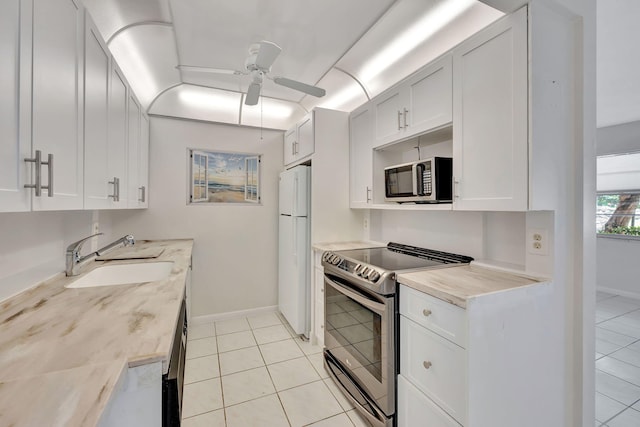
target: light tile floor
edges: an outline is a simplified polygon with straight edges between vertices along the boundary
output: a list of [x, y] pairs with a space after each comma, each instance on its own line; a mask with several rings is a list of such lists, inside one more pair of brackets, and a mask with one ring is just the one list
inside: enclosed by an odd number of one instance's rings
[[284, 427], [313, 426], [350, 427], [370, 427], [369, 423], [360, 416], [328, 377], [322, 362], [321, 348], [299, 340], [277, 313], [270, 313], [252, 317], [243, 317], [190, 327], [187, 347], [183, 401], [183, 427], [251, 427], [255, 426]]
[[595, 426], [608, 427], [640, 427], [640, 300], [620, 296], [598, 291], [597, 295], [596, 312], [596, 415]]

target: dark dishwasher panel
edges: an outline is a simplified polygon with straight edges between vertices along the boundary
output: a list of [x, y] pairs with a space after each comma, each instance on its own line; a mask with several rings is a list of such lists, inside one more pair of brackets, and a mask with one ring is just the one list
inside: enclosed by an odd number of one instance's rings
[[167, 374], [163, 374], [162, 399], [162, 427], [179, 427], [181, 423], [182, 393], [184, 381], [184, 373], [187, 333], [186, 303], [183, 299], [174, 338], [172, 351]]

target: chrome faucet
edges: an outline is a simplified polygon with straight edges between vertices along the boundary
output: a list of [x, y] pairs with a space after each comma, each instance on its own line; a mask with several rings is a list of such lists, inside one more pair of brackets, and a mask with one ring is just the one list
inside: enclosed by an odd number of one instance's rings
[[134, 245], [135, 241], [133, 235], [127, 235], [115, 241], [96, 251], [83, 256], [80, 255], [80, 251], [85, 242], [92, 238], [104, 234], [102, 233], [97, 233], [82, 239], [69, 245], [66, 250], [66, 276], [74, 276], [79, 274], [79, 269], [84, 262], [90, 259], [92, 259], [109, 251], [119, 245], [127, 246]]

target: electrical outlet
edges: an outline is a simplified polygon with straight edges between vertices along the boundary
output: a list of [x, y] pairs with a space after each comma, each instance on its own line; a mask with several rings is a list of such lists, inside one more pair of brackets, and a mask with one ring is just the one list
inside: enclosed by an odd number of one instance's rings
[[543, 229], [528, 229], [527, 234], [527, 242], [528, 252], [532, 254], [539, 255], [548, 255], [548, 247], [549, 243], [548, 238], [548, 234], [547, 230]]
[[94, 222], [92, 225], [92, 234], [95, 234], [99, 233], [99, 224], [98, 222]]
[[368, 229], [369, 225], [369, 223], [368, 218], [365, 217], [363, 221], [363, 227], [366, 231]]

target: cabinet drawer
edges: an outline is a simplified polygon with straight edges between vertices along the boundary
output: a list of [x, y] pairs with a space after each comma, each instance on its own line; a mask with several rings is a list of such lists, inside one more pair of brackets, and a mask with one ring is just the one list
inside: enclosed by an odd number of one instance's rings
[[458, 423], [422, 393], [413, 385], [400, 374], [398, 377], [398, 407], [397, 411], [398, 421], [398, 427], [412, 427], [422, 425], [433, 427], [461, 427]]
[[436, 298], [403, 285], [400, 289], [400, 314], [431, 330], [437, 334], [455, 343], [466, 349], [467, 326], [466, 328], [466, 310]]
[[466, 420], [466, 351], [457, 345], [410, 320], [400, 315], [400, 355], [401, 363], [400, 368], [401, 374], [451, 416], [464, 425]]

